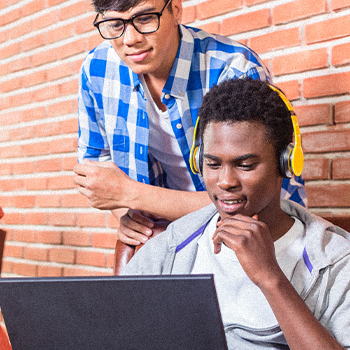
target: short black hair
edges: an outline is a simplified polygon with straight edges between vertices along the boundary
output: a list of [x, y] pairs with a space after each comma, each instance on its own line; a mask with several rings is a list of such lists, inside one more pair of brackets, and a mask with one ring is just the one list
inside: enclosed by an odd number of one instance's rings
[[291, 118], [291, 113], [285, 103], [277, 92], [273, 90], [269, 87], [268, 83], [256, 80], [248, 79], [230, 79], [213, 86], [208, 93], [204, 96], [202, 105], [199, 110], [200, 121], [199, 124], [199, 133], [202, 140], [205, 129], [209, 123], [225, 122], [229, 123], [242, 122], [261, 123], [266, 127], [268, 141], [271, 141], [274, 146], [278, 165], [282, 153], [293, 140], [293, 126]]
[[[142, 2], [146, 1], [144, 0], [93, 0], [92, 2], [96, 12], [102, 14], [107, 11], [110, 10], [121, 12], [125, 12], [129, 10], [131, 8], [136, 6]], [[171, 6], [169, 6], [170, 12], [171, 10]], [[168, 0], [164, 0], [165, 3]]]

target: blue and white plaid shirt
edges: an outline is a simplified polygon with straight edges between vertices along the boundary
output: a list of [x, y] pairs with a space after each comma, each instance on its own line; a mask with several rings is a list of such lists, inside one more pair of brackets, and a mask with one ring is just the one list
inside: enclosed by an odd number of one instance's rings
[[[118, 56], [109, 42], [105, 41], [89, 53], [81, 67], [79, 97], [79, 123], [78, 160], [82, 163], [84, 158], [103, 161], [111, 160], [131, 178], [143, 183], [167, 187], [166, 176], [159, 162], [148, 152], [149, 126], [144, 89], [137, 74], [131, 71]], [[192, 145], [194, 128], [203, 97], [213, 85], [225, 80], [247, 77], [271, 82], [270, 74], [258, 56], [246, 46], [225, 37], [209, 34], [201, 30], [180, 25], [181, 40], [177, 55], [161, 97], [162, 103], [166, 105], [174, 134], [178, 142], [192, 180], [197, 191], [205, 190], [203, 179], [191, 172], [189, 162], [190, 149]], [[284, 181], [283, 198], [293, 197], [298, 203], [305, 204], [306, 197], [302, 179]]]

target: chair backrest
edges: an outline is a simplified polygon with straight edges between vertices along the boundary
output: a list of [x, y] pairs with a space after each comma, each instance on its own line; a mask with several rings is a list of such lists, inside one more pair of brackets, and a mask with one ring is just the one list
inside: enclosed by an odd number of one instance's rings
[[2, 325], [0, 323], [0, 349], [3, 350], [12, 350], [11, 344], [10, 344], [8, 336], [6, 331]]

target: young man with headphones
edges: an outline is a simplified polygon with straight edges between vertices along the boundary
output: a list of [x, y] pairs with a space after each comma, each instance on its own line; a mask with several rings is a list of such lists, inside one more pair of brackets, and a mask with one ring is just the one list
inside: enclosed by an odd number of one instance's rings
[[123, 275], [190, 274], [213, 274], [229, 349], [291, 349], [295, 350], [350, 349], [350, 286], [348, 282], [350, 274], [350, 234], [319, 217], [293, 201], [280, 199], [281, 185], [284, 178], [302, 171], [303, 159], [297, 120], [291, 105], [281, 91], [265, 82], [239, 79], [222, 82], [207, 94], [199, 111], [200, 119], [198, 130], [201, 142], [192, 162], [193, 167], [202, 174], [212, 204], [172, 223], [165, 232], [149, 241], [135, 255], [123, 271]]
[[[92, 206], [101, 209], [111, 209], [118, 216], [121, 212], [114, 209], [127, 208], [121, 218], [117, 238], [128, 244], [137, 245], [146, 241], [156, 226], [163, 222], [158, 217], [171, 221], [210, 203], [201, 177], [191, 172], [189, 162], [194, 127], [203, 97], [213, 85], [227, 79], [250, 77], [254, 79], [270, 81], [270, 74], [258, 56], [247, 47], [226, 37], [210, 34], [202, 30], [179, 24], [182, 16], [182, 0], [93, 0], [97, 15], [94, 24], [105, 41], [88, 54], [80, 71], [78, 164], [75, 168], [75, 180], [80, 192], [88, 198]], [[283, 182], [282, 196], [306, 205], [306, 197], [302, 180], [297, 177]]]

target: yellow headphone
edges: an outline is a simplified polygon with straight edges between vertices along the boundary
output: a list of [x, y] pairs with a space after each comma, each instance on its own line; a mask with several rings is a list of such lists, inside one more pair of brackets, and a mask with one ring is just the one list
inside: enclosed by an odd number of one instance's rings
[[[291, 178], [293, 175], [300, 176], [303, 170], [304, 158], [301, 143], [301, 136], [298, 122], [292, 105], [285, 95], [277, 88], [269, 84], [266, 84], [274, 91], [276, 91], [284, 102], [291, 114], [291, 118], [294, 132], [294, 144], [289, 144], [286, 149], [282, 152], [279, 165], [282, 176], [286, 178]], [[196, 174], [202, 175], [203, 163], [203, 148], [198, 134], [199, 116], [198, 116], [194, 130], [193, 141], [190, 153], [190, 166], [193, 173]]]

